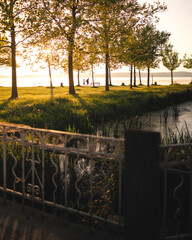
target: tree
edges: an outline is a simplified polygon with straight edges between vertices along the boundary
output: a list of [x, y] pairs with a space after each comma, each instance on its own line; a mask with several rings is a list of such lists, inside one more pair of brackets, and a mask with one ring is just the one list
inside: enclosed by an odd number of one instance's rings
[[179, 55], [178, 52], [173, 51], [173, 45], [169, 44], [167, 44], [164, 49], [162, 53], [163, 57], [162, 56], [162, 61], [163, 65], [171, 71], [171, 84], [173, 84], [173, 71], [180, 66], [181, 62], [183, 62], [179, 59]]
[[[81, 70], [83, 72], [89, 69], [89, 67], [86, 61], [87, 54], [78, 46], [77, 45], [74, 49], [73, 56], [73, 71], [77, 71], [77, 78], [78, 84], [76, 85], [80, 86], [80, 74]], [[55, 65], [59, 66], [64, 72], [67, 72], [68, 68], [68, 56], [67, 52], [62, 49], [62, 46], [60, 49], [57, 41], [56, 47], [58, 50], [56, 48], [55, 53], [56, 53], [55, 60], [56, 60]]]
[[[152, 68], [156, 68], [158, 65], [160, 61], [160, 55], [162, 46], [168, 39], [170, 34], [163, 31], [162, 32], [157, 30], [156, 29], [154, 25], [150, 24], [149, 26], [149, 24], [145, 26], [140, 25], [132, 31], [129, 38], [127, 38], [126, 47], [126, 48], [120, 57], [120, 61], [124, 62], [126, 64], [130, 64], [131, 66], [130, 77], [130, 87], [132, 87], [132, 75], [134, 76], [134, 85], [136, 85], [136, 76], [135, 71], [136, 67], [139, 69], [143, 69], [147, 67], [148, 73], [147, 81], [147, 85], [149, 86], [150, 78], [150, 69]], [[132, 68], [133, 66], [134, 68], [134, 74], [132, 74]], [[141, 80], [140, 78], [140, 82], [141, 84]]]
[[[150, 74], [150, 67], [156, 67], [159, 60], [157, 59], [159, 54], [158, 54], [160, 46], [166, 41], [169, 35], [168, 33], [157, 31], [155, 28], [154, 21], [154, 14], [165, 10], [167, 6], [159, 4], [161, 2], [157, 2], [152, 5], [148, 4], [148, 5], [145, 4], [141, 6], [138, 6], [138, 9], [135, 14], [135, 17], [131, 18], [131, 21], [124, 25], [123, 32], [120, 39], [119, 47], [120, 46], [119, 54], [120, 52], [119, 61], [127, 65], [131, 65], [130, 78], [130, 87], [132, 87], [132, 67], [135, 66], [139, 68], [139, 69], [147, 66], [148, 70], [148, 77]], [[148, 86], [149, 84], [149, 76], [148, 78]]]
[[141, 63], [143, 64], [140, 64], [147, 67], [148, 74], [147, 77], [147, 85], [149, 88], [150, 82], [150, 69], [158, 67], [160, 61], [162, 46], [166, 43], [169, 38], [170, 34], [164, 31], [160, 31], [156, 29], [156, 28], [153, 24], [149, 24], [144, 27], [144, 28], [140, 30], [137, 37], [138, 39], [138, 43], [140, 51], [138, 51], [139, 55], [137, 55], [136, 62]]
[[48, 68], [50, 83], [50, 87], [52, 88], [53, 86], [51, 70], [51, 68], [54, 68], [56, 71], [58, 68], [58, 64], [60, 57], [55, 48], [54, 42], [45, 44], [41, 43], [35, 44], [36, 45], [27, 46], [27, 48], [23, 48], [22, 53], [23, 61], [32, 69], [37, 66], [37, 67], [42, 69], [47, 68]]
[[84, 64], [89, 68], [86, 70], [91, 69], [92, 80], [92, 84], [94, 88], [95, 87], [94, 78], [94, 67], [100, 65], [98, 64], [103, 63], [103, 60], [102, 55], [103, 55], [100, 50], [100, 43], [99, 45], [97, 39], [95, 36], [92, 31], [94, 30], [92, 28], [89, 24], [89, 32], [92, 34], [86, 34], [81, 37], [81, 47], [83, 50]]
[[76, 47], [74, 51], [74, 56], [73, 67], [75, 71], [76, 69], [77, 73], [78, 86], [80, 86], [80, 71], [84, 71], [83, 72], [89, 69], [89, 67], [87, 63], [86, 62], [86, 57], [87, 53], [86, 55], [85, 53], [80, 47]]
[[12, 93], [11, 98], [15, 98], [18, 97], [17, 88], [16, 66], [16, 39], [15, 41], [16, 36], [16, 32], [15, 25], [19, 20], [19, 16], [18, 14], [20, 9], [19, 6], [18, 2], [13, 0], [7, 1], [5, 1], [1, 0], [0, 3], [0, 29], [1, 33], [4, 33], [9, 32], [9, 36], [10, 40], [7, 39], [6, 41], [7, 47], [10, 47], [11, 49], [11, 57], [12, 63], [11, 61], [12, 71]]
[[100, 58], [98, 54], [93, 52], [92, 54], [91, 52], [91, 50], [87, 56], [86, 60], [86, 64], [87, 63], [89, 68], [91, 68], [92, 82], [92, 86], [95, 87], [94, 74], [94, 67], [98, 65], [99, 65], [100, 61], [101, 62]]
[[[81, 0], [57, 0], [52, 1], [46, 0], [39, 0], [38, 3], [35, 0], [33, 4], [32, 2], [34, 14], [37, 12], [35, 22], [39, 22], [38, 30], [41, 41], [42, 35], [42, 28], [45, 32], [45, 36], [44, 40], [50, 41], [51, 39], [58, 40], [59, 44], [58, 48], [63, 49], [63, 51], [67, 51], [68, 57], [68, 65], [69, 87], [69, 93], [74, 94], [75, 92], [73, 74], [73, 63], [74, 53], [76, 45], [76, 41], [84, 32], [91, 16], [90, 11], [95, 1]], [[63, 47], [61, 44], [62, 41]]]
[[191, 57], [187, 57], [186, 53], [183, 59], [183, 67], [189, 69], [191, 69], [192, 67], [192, 54]]
[[12, 91], [11, 98], [16, 98], [18, 97], [17, 86], [17, 76], [16, 69], [17, 65], [16, 61], [17, 49], [18, 45], [24, 41], [26, 39], [32, 35], [26, 35], [26, 29], [30, 29], [31, 27], [30, 23], [31, 21], [30, 19], [34, 17], [29, 14], [28, 16], [26, 13], [28, 9], [30, 1], [33, 1], [31, 0], [24, 1], [22, 0], [0, 0], [0, 33], [5, 35], [7, 38], [5, 42], [6, 42], [6, 46], [3, 46], [11, 49], [11, 57], [12, 79]]
[[3, 47], [10, 47], [12, 56], [11, 58], [12, 60], [11, 67], [12, 65], [12, 98], [16, 98], [18, 95], [17, 91], [16, 74], [16, 52], [15, 33], [15, 20], [14, 13], [15, 1], [9, 1], [11, 2], [0, 1], [0, 29], [1, 33], [6, 33], [8, 30], [10, 34], [10, 36], [9, 34], [11, 41], [9, 42], [7, 38], [6, 39], [1, 39], [0, 41], [6, 43], [6, 46]]
[[114, 1], [109, 0], [103, 1], [99, 0], [95, 6], [94, 13], [98, 20], [91, 22], [92, 26], [92, 41], [97, 44], [97, 52], [103, 55], [103, 62], [105, 65], [105, 90], [109, 92], [109, 69], [114, 63], [114, 61], [117, 61], [118, 49], [120, 39], [121, 34], [122, 36], [124, 26], [129, 23], [129, 26], [133, 24], [133, 20], [135, 16], [139, 14], [141, 9], [137, 3], [137, 1], [132, 1], [112, 0]]
[[133, 30], [130, 34], [129, 38], [127, 38], [126, 44], [126, 48], [120, 57], [120, 61], [127, 65], [128, 63], [130, 66], [130, 87], [131, 89], [133, 84], [132, 82], [134, 76], [134, 87], [136, 84], [136, 66], [139, 60], [139, 63], [140, 61], [142, 48], [140, 46], [136, 34], [136, 32], [134, 32], [134, 28]]

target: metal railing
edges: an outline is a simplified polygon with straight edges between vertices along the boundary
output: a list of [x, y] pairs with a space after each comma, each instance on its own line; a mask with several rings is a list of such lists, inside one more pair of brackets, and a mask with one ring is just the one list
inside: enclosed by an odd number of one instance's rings
[[[0, 190], [6, 202], [6, 198], [21, 199], [23, 204], [31, 204], [34, 208], [36, 203], [44, 211], [46, 206], [50, 207], [54, 209], [62, 210], [66, 213], [74, 213], [85, 218], [91, 218], [97, 221], [104, 221], [117, 226], [123, 225], [122, 208], [123, 201], [122, 196], [123, 187], [124, 183], [122, 183], [124, 153], [125, 147], [124, 139], [119, 139], [95, 136], [32, 128], [21, 126], [5, 124], [0, 124]], [[161, 231], [159, 235], [161, 239], [178, 239], [191, 236], [192, 230], [192, 144], [160, 145], [160, 166], [161, 172], [160, 181], [161, 185], [160, 190], [160, 199]]]
[[4, 200], [13, 195], [13, 199], [17, 198], [21, 198], [23, 203], [31, 201], [33, 208], [36, 203], [40, 204], [43, 210], [48, 206], [70, 213], [76, 213], [84, 217], [90, 217], [96, 220], [105, 221], [117, 225], [121, 224], [122, 206], [122, 165], [124, 140], [118, 139], [101, 137], [41, 129], [37, 129], [14, 125], [0, 124], [0, 190], [3, 194]]
[[161, 160], [160, 164], [161, 172], [161, 188], [160, 192], [161, 200], [161, 206], [162, 214], [161, 212], [162, 229], [163, 229], [162, 233], [163, 239], [190, 239], [192, 231], [192, 143], [184, 143], [186, 144], [181, 144], [161, 145], [160, 148]]

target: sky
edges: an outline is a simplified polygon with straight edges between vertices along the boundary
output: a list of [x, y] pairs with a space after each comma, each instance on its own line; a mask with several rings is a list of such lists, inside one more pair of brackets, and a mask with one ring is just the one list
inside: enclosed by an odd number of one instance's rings
[[[178, 51], [180, 59], [181, 57], [182, 59], [185, 53], [189, 56], [192, 54], [192, 30], [191, 26], [192, 20], [192, 0], [159, 0], [160, 3], [165, 3], [167, 6], [167, 10], [164, 12], [158, 13], [157, 16], [160, 20], [156, 28], [162, 31], [166, 31], [171, 33], [170, 39], [170, 43], [174, 46], [174, 51]], [[37, 74], [46, 74], [47, 70], [41, 71], [34, 73], [30, 71], [25, 68], [17, 68], [18, 75]], [[157, 72], [166, 71], [170, 71], [161, 65], [159, 69], [152, 70]], [[139, 3], [147, 2], [152, 4], [155, 0], [138, 0]], [[176, 71], [192, 71], [192, 70], [188, 70], [180, 66]], [[1, 74], [6, 74], [4, 75], [10, 74], [10, 69], [2, 71], [1, 69]], [[104, 68], [98, 68], [97, 71], [104, 72]], [[128, 68], [123, 68], [122, 72], [123, 71], [128, 71]]]
[[[160, 19], [158, 24], [157, 25], [157, 29], [171, 33], [170, 39], [170, 43], [174, 46], [174, 51], [177, 51], [179, 54], [179, 58], [183, 58], [184, 54], [187, 54], [189, 57], [192, 53], [192, 30], [191, 26], [192, 20], [192, 0], [159, 0], [160, 3], [165, 3], [166, 7], [167, 5], [167, 9], [165, 12], [159, 13], [157, 15]], [[153, 0], [138, 0], [139, 3], [145, 3], [143, 2], [152, 3], [155, 1]], [[176, 70], [179, 71], [186, 71], [188, 70], [181, 66]], [[165, 67], [161, 66], [160, 70], [163, 71], [168, 71]]]

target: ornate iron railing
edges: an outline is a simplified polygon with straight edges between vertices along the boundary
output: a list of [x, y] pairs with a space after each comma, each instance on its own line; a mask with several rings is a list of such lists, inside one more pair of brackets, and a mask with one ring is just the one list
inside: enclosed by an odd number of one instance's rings
[[124, 141], [119, 139], [101, 137], [40, 129], [14, 125], [0, 124], [0, 189], [3, 194], [5, 200], [12, 195], [14, 199], [18, 197], [22, 199], [23, 204], [30, 201], [33, 207], [37, 203], [42, 206], [43, 212], [46, 205], [70, 213], [76, 213], [84, 217], [90, 217], [96, 220], [105, 221], [117, 225], [121, 224], [122, 206], [122, 165]]
[[[77, 134], [41, 129], [35, 129], [29, 127], [5, 124], [0, 124], [0, 191], [3, 195], [5, 202], [7, 198], [21, 199], [23, 204], [32, 204], [32, 207], [39, 206], [44, 211], [47, 206], [57, 210], [62, 210], [66, 213], [75, 213], [85, 219], [91, 218], [97, 221], [104, 221], [118, 226], [123, 225], [122, 210], [122, 193], [123, 185], [122, 183], [124, 151], [124, 139], [119, 139], [93, 136], [89, 135]], [[192, 144], [160, 145], [160, 159], [161, 177], [160, 202], [162, 230], [160, 234], [160, 239], [178, 239], [181, 237], [189, 237], [192, 232]]]
[[160, 167], [161, 169], [161, 188], [160, 192], [161, 200], [161, 211], [162, 209], [161, 218], [163, 231], [162, 232], [162, 239], [190, 239], [192, 231], [192, 143], [184, 143], [186, 144], [181, 144], [161, 145], [160, 149], [161, 157]]

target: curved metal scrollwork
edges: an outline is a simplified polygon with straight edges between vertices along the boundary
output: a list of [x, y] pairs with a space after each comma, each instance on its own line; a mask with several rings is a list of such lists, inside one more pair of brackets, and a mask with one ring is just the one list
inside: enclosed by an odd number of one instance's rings
[[161, 148], [162, 153], [161, 158], [162, 157], [160, 165], [164, 175], [164, 179], [163, 193], [164, 197], [163, 208], [163, 232], [166, 237], [167, 232], [170, 232], [170, 238], [177, 239], [181, 236], [186, 236], [190, 234], [185, 232], [186, 226], [189, 218], [189, 206], [188, 201], [190, 194], [189, 189], [191, 171], [192, 161], [192, 144], [186, 143], [188, 144], [182, 144], [162, 145]]
[[56, 194], [55, 196], [57, 189], [57, 184], [55, 178], [57, 176], [58, 172], [58, 167], [56, 163], [54, 161], [54, 155], [56, 154], [52, 153], [51, 156], [50, 161], [51, 159], [51, 162], [55, 168], [55, 172], [53, 173], [51, 179], [52, 177], [52, 182], [54, 186], [53, 195], [53, 203], [56, 203]]
[[181, 187], [182, 187], [184, 183], [184, 179], [183, 174], [179, 171], [178, 171], [180, 178], [180, 182], [175, 188], [173, 193], [174, 197], [174, 198], [178, 203], [179, 206], [175, 212], [175, 219], [177, 223], [177, 235], [179, 234], [180, 224], [179, 213], [181, 212], [182, 208], [182, 202], [178, 196], [177, 193]]
[[39, 195], [40, 193], [40, 187], [38, 185], [34, 185], [34, 186], [30, 183], [28, 183], [27, 186], [27, 191], [28, 193], [32, 193], [34, 190], [35, 195]]
[[[23, 126], [0, 124], [0, 141], [2, 144], [2, 156], [4, 167], [3, 189], [13, 189], [15, 193], [24, 198], [28, 198], [34, 202], [39, 201], [44, 204], [59, 206], [59, 208], [80, 213], [86, 216], [101, 217], [97, 210], [99, 202], [103, 201], [102, 195], [107, 202], [108, 189], [112, 186], [110, 177], [113, 176], [116, 167], [111, 167], [115, 164], [123, 160], [123, 155], [124, 139], [116, 139], [87, 135], [70, 133], [57, 131], [51, 131], [43, 129], [36, 129]], [[114, 183], [121, 189], [121, 173], [118, 173], [120, 177], [115, 179]], [[6, 183], [7, 179], [6, 172], [12, 176], [10, 180], [14, 179], [14, 184]], [[121, 209], [121, 198], [118, 202]], [[11, 156], [11, 161], [5, 159]], [[107, 213], [104, 217], [108, 218]], [[9, 164], [6, 166], [7, 161]], [[119, 215], [116, 212], [114, 214]]]

